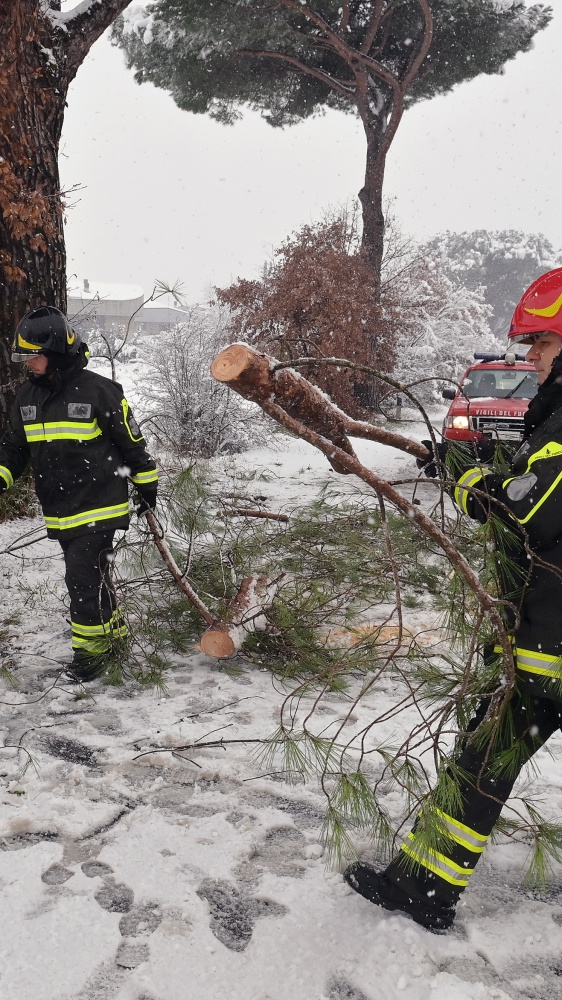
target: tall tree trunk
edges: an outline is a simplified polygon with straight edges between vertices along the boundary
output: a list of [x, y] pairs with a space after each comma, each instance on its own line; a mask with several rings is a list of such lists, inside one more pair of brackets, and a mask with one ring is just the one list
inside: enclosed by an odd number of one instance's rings
[[58, 169], [58, 152], [69, 85], [93, 43], [132, 0], [78, 0], [73, 10], [61, 13], [61, 0], [0, 0], [0, 139], [0, 432], [4, 427], [21, 373], [10, 361], [11, 345], [15, 326], [26, 311], [43, 303], [54, 305], [66, 312], [66, 260], [63, 227], [63, 208]]
[[58, 152], [68, 84], [60, 67], [61, 54], [53, 50], [48, 21], [38, 14], [36, 0], [14, 0], [6, 4], [2, 1], [0, 8], [0, 34], [3, 40], [3, 61], [0, 70], [0, 130], [4, 147], [0, 167], [0, 425], [4, 425], [21, 371], [10, 363], [10, 348], [15, 326], [25, 312], [45, 302], [66, 310], [66, 287], [65, 254], [58, 163]]
[[[391, 371], [394, 351], [384, 335], [381, 313], [381, 275], [384, 253], [385, 219], [383, 208], [383, 187], [386, 157], [388, 147], [383, 124], [387, 116], [381, 114], [374, 121], [366, 102], [358, 101], [358, 107], [366, 137], [367, 148], [364, 183], [358, 195], [362, 208], [362, 247], [372, 275], [372, 310], [366, 320], [366, 332], [370, 341], [373, 367]], [[380, 392], [385, 388], [375, 380], [368, 386], [367, 405], [376, 410]]]
[[373, 274], [373, 299], [376, 304], [380, 304], [381, 286], [381, 273], [384, 249], [385, 218], [383, 208], [382, 198], [385, 163], [385, 156], [381, 156], [379, 147], [378, 136], [367, 136], [367, 152], [364, 184], [358, 194], [362, 209], [362, 247]]

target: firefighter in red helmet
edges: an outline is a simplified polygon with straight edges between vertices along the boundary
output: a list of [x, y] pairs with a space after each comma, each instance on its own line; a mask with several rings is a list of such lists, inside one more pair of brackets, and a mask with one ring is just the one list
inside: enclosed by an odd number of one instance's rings
[[[463, 513], [484, 524], [491, 516], [508, 530], [511, 580], [503, 579], [503, 595], [516, 605], [518, 611], [509, 623], [516, 667], [516, 682], [503, 720], [491, 729], [479, 726], [489, 718], [490, 698], [480, 704], [467, 730], [460, 735], [454, 757], [454, 774], [449, 768], [449, 777], [456, 783], [455, 808], [441, 809], [438, 794], [430, 799], [396, 857], [384, 871], [361, 861], [350, 866], [343, 876], [351, 887], [369, 900], [389, 910], [401, 911], [431, 930], [445, 930], [453, 924], [457, 904], [479, 860], [521, 768], [562, 724], [562, 267], [541, 276], [525, 292], [515, 310], [509, 333], [509, 342], [530, 345], [526, 358], [536, 366], [539, 388], [525, 415], [525, 436], [508, 475], [495, 473], [482, 458], [458, 477], [453, 497]], [[422, 466], [427, 475], [437, 476], [434, 454]], [[491, 659], [501, 654], [501, 646], [491, 646], [484, 654]], [[439, 849], [429, 845], [428, 829], [438, 834]], [[443, 444], [438, 458], [445, 458]], [[509, 749], [509, 764], [504, 762]]]

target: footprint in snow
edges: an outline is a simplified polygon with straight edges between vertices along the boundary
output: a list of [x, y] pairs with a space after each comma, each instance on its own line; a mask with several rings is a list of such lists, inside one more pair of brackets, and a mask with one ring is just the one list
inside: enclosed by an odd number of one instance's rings
[[59, 885], [64, 883], [74, 876], [75, 873], [61, 865], [55, 864], [42, 873], [41, 880], [48, 885]]
[[134, 894], [132, 890], [124, 884], [116, 883], [112, 878], [108, 877], [102, 886], [95, 894], [95, 898], [100, 907], [110, 912], [127, 913], [131, 910], [134, 898]]
[[267, 916], [283, 916], [287, 911], [286, 907], [268, 900], [249, 897], [240, 892], [235, 886], [223, 881], [205, 879], [197, 891], [197, 896], [208, 901], [210, 916], [210, 928], [215, 937], [230, 950], [239, 952], [244, 950], [250, 942], [257, 919]]
[[119, 923], [119, 930], [124, 937], [136, 937], [144, 935], [148, 936], [156, 930], [162, 921], [162, 912], [160, 906], [157, 902], [148, 902], [143, 904], [137, 904], [128, 912], [122, 917]]
[[362, 991], [350, 984], [344, 976], [340, 975], [335, 975], [329, 982], [326, 996], [328, 1000], [371, 1000]]
[[269, 832], [264, 839], [255, 848], [250, 860], [273, 873], [281, 876], [298, 878], [302, 877], [306, 869], [303, 863], [306, 846], [306, 840], [302, 833], [294, 827], [280, 827]]
[[96, 753], [93, 749], [78, 741], [58, 736], [46, 736], [39, 740], [45, 752], [52, 756], [60, 758], [74, 764], [80, 764], [84, 766], [94, 768], [98, 766], [98, 761]]
[[100, 877], [104, 877], [113, 874], [113, 869], [108, 865], [102, 862], [96, 861], [88, 861], [81, 864], [81, 869], [84, 875], [89, 878]]
[[119, 930], [124, 939], [120, 942], [117, 952], [115, 962], [120, 967], [132, 969], [149, 959], [150, 955], [147, 938], [157, 929], [162, 920], [162, 913], [158, 902], [149, 902], [136, 905], [122, 917], [119, 923]]

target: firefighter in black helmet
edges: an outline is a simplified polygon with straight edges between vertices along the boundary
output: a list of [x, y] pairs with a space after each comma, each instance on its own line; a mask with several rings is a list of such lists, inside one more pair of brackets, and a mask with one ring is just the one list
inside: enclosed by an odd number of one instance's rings
[[0, 493], [8, 489], [31, 463], [37, 495], [43, 511], [48, 537], [59, 541], [65, 558], [65, 580], [70, 598], [73, 656], [71, 672], [77, 681], [89, 681], [105, 672], [113, 657], [117, 643], [122, 645], [127, 630], [116, 603], [110, 572], [115, 530], [129, 527], [128, 481], [130, 477], [140, 498], [138, 514], [156, 507], [158, 473], [120, 385], [87, 370], [88, 350], [61, 311], [48, 305], [29, 312], [19, 323], [14, 336], [12, 361], [25, 363], [30, 376], [18, 392], [6, 433], [0, 445]]

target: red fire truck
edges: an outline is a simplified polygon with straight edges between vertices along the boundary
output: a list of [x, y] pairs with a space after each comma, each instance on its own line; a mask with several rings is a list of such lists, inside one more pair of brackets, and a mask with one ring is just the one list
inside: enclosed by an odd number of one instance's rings
[[460, 381], [458, 389], [447, 388], [442, 391], [443, 397], [452, 401], [443, 424], [443, 437], [450, 441], [465, 441], [478, 440], [490, 436], [499, 441], [518, 443], [523, 439], [523, 416], [538, 387], [536, 371], [531, 363], [526, 363], [523, 356], [509, 352], [504, 355], [474, 354], [476, 363], [468, 368]]

